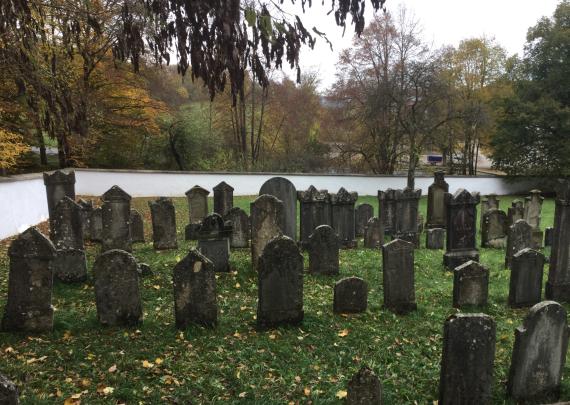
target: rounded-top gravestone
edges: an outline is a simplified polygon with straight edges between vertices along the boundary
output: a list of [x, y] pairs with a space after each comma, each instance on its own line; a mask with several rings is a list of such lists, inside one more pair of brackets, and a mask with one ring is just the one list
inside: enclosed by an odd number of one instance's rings
[[283, 234], [297, 241], [297, 191], [292, 182], [285, 178], [281, 177], [273, 177], [265, 182], [260, 188], [259, 195], [267, 194], [272, 195], [283, 202], [285, 221], [283, 232]]

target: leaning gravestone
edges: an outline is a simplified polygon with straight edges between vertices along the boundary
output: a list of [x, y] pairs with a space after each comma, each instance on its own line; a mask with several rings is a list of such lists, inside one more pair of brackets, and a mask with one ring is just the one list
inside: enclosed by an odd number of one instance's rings
[[245, 248], [249, 247], [249, 242], [251, 235], [251, 230], [250, 219], [245, 211], [238, 207], [233, 207], [224, 218], [224, 221], [231, 221], [232, 225], [232, 231], [230, 237], [230, 248]]
[[523, 324], [515, 329], [515, 339], [507, 388], [508, 395], [519, 403], [543, 403], [547, 401], [555, 401], [559, 398], [562, 378], [568, 345], [568, 334], [567, 315], [565, 309], [559, 304], [553, 301], [544, 301], [532, 307]]
[[445, 201], [445, 195], [449, 190], [449, 186], [444, 177], [445, 173], [444, 171], [436, 171], [434, 174], [434, 183], [428, 187], [427, 218], [426, 228], [446, 228]]
[[177, 249], [176, 220], [175, 208], [171, 199], [165, 197], [161, 197], [155, 201], [149, 201], [148, 204], [150, 209], [151, 215], [153, 234], [153, 245], [156, 250]]
[[500, 202], [499, 200], [495, 194], [490, 194], [481, 199], [480, 210], [480, 229], [482, 232], [483, 228], [483, 222], [484, 216], [486, 212], [492, 209], [497, 209], [498, 211]]
[[508, 215], [508, 224], [509, 226], [513, 225], [516, 221], [520, 219], [524, 219], [524, 204], [522, 200], [516, 199], [512, 201], [511, 205], [512, 206], [508, 208], [507, 217]]
[[268, 242], [278, 235], [282, 233], [285, 221], [285, 217], [283, 203], [275, 197], [271, 195], [263, 195], [258, 197], [255, 201], [250, 204], [250, 214], [252, 239], [251, 244], [252, 266], [254, 270], [258, 270], [258, 262]]
[[19, 394], [17, 386], [10, 380], [4, 375], [0, 374], [0, 404], [5, 405], [19, 405]]
[[379, 190], [377, 196], [379, 204], [379, 217], [383, 224], [385, 235], [391, 235], [395, 232], [396, 222], [396, 194], [397, 190], [389, 189], [385, 191]]
[[486, 306], [488, 297], [489, 270], [475, 261], [470, 261], [461, 265], [454, 270], [453, 295], [453, 307], [460, 308], [467, 306]]
[[382, 394], [382, 387], [379, 379], [374, 372], [367, 367], [364, 366], [352, 377], [348, 384], [346, 403], [348, 405], [383, 405]]
[[208, 199], [209, 191], [197, 185], [196, 185], [185, 193], [186, 194], [189, 210], [189, 223], [185, 229], [185, 240], [197, 240], [197, 233], [201, 222], [208, 214]]
[[142, 216], [137, 210], [131, 208], [130, 215], [130, 227], [131, 239], [133, 243], [145, 243], [144, 230], [144, 224]]
[[420, 244], [418, 224], [418, 218], [419, 200], [421, 196], [421, 189], [412, 189], [407, 187], [402, 190], [397, 190], [396, 195], [396, 210], [395, 214], [396, 218], [395, 232], [391, 233], [394, 239], [401, 239], [412, 243], [415, 247], [419, 248]]
[[570, 204], [570, 180], [559, 180], [555, 204], [553, 242], [551, 250], [549, 272], [545, 290], [545, 298], [562, 302], [566, 302], [570, 301]]
[[524, 214], [524, 218], [532, 228], [532, 242], [531, 247], [534, 249], [538, 249], [542, 248], [542, 241], [544, 236], [542, 230], [540, 229], [541, 215], [541, 211], [544, 198], [540, 196], [541, 192], [540, 190], [530, 190], [530, 197], [525, 197]]
[[297, 241], [297, 191], [292, 182], [285, 178], [281, 177], [273, 177], [265, 182], [260, 188], [259, 195], [263, 195], [266, 194], [274, 196], [281, 201], [282, 201], [284, 209], [285, 222], [283, 230], [283, 234]]
[[496, 331], [496, 324], [490, 316], [483, 314], [463, 314], [459, 313], [451, 316], [444, 322], [443, 347], [439, 392], [439, 405], [471, 404], [484, 405], [492, 402], [493, 367], [495, 351]]
[[426, 230], [426, 249], [444, 249], [446, 230], [442, 228], [431, 228]]
[[333, 310], [334, 313], [358, 313], [365, 312], [367, 307], [368, 289], [368, 285], [363, 279], [356, 277], [348, 277], [337, 282], [334, 287]]
[[303, 310], [303, 258], [295, 241], [285, 236], [277, 236], [267, 243], [259, 260], [258, 271], [258, 291], [257, 324], [259, 328], [275, 327], [282, 325], [297, 325], [301, 323], [304, 315]]
[[532, 240], [532, 229], [525, 220], [518, 220], [515, 224], [510, 227], [507, 239], [507, 246], [505, 254], [505, 267], [510, 268], [513, 255], [522, 250], [526, 248], [530, 248]]
[[143, 317], [139, 288], [139, 279], [138, 266], [134, 257], [126, 251], [115, 249], [101, 254], [96, 260], [93, 267], [93, 272], [95, 280], [94, 284], [96, 299], [97, 316], [100, 323], [107, 326], [122, 326], [135, 325], [141, 322]]
[[212, 213], [203, 219], [197, 234], [198, 240], [197, 248], [199, 252], [210, 260], [213, 263], [215, 272], [230, 272], [229, 258], [230, 252], [229, 237], [232, 231], [231, 225], [225, 224], [221, 216], [216, 213]]
[[91, 241], [96, 242], [102, 242], [103, 227], [102, 218], [102, 209], [103, 208], [99, 207], [94, 209], [91, 215], [90, 222], [90, 237]]
[[214, 267], [212, 262], [195, 249], [191, 249], [187, 256], [175, 265], [173, 272], [174, 304], [175, 310], [176, 327], [180, 329], [186, 329], [189, 325], [194, 324], [211, 327], [217, 325], [217, 315], [218, 311], [216, 293], [216, 283]]
[[330, 195], [327, 190], [317, 190], [312, 184], [307, 191], [297, 191], [297, 197], [300, 203], [300, 241], [302, 246], [306, 247], [309, 237], [317, 226], [322, 225], [332, 225], [331, 216], [331, 212]]
[[102, 252], [109, 250], [118, 249], [130, 252], [132, 249], [132, 243], [130, 233], [130, 208], [131, 196], [117, 186], [112, 186], [102, 197], [103, 201], [102, 212]]
[[531, 306], [541, 301], [541, 295], [543, 272], [545, 258], [542, 254], [529, 248], [526, 248], [513, 255], [511, 263], [510, 284], [508, 302], [511, 307], [516, 307]]
[[497, 249], [505, 247], [508, 229], [508, 219], [505, 213], [495, 208], [492, 208], [483, 214], [481, 234], [481, 247], [488, 248], [493, 248]]
[[53, 330], [53, 308], [51, 304], [52, 299], [53, 271], [51, 267], [52, 262], [56, 257], [56, 249], [50, 240], [43, 235], [35, 228], [31, 227], [15, 239], [11, 244], [8, 250], [8, 255], [10, 260], [9, 269], [7, 301], [1, 327], [5, 331], [40, 332]]
[[51, 234], [51, 227], [52, 223], [51, 219], [53, 216], [57, 205], [62, 198], [68, 197], [75, 201], [75, 172], [70, 170], [69, 174], [59, 170], [57, 170], [51, 174], [47, 173], [43, 173], [44, 184], [46, 188], [47, 201], [48, 205], [48, 210], [50, 221], [50, 236]]
[[213, 188], [214, 194], [214, 212], [222, 216], [222, 217], [226, 215], [233, 206], [233, 194], [234, 188], [223, 181]]
[[339, 237], [342, 247], [347, 248], [354, 248], [357, 246], [355, 225], [355, 214], [354, 209], [355, 203], [358, 198], [358, 194], [355, 192], [349, 192], [341, 186], [337, 194], [330, 194], [331, 203], [332, 226]]
[[366, 204], [360, 204], [356, 207], [355, 212], [355, 228], [356, 236], [360, 237], [364, 236], [364, 232], [366, 225], [367, 227], [368, 220], [374, 216], [374, 211], [372, 205], [364, 203]]
[[79, 199], [77, 203], [81, 208], [81, 219], [82, 223], [83, 235], [84, 240], [93, 240], [90, 234], [91, 228], [91, 216], [94, 210], [93, 200], [89, 200]]
[[414, 245], [406, 241], [396, 239], [382, 246], [382, 257], [384, 306], [390, 310], [398, 314], [406, 314], [417, 309], [417, 305], [415, 301], [414, 264]]
[[335, 275], [339, 274], [339, 254], [340, 242], [338, 237], [333, 228], [327, 225], [321, 225], [314, 229], [313, 233], [309, 238], [308, 248], [309, 256], [309, 272], [313, 274], [328, 275]]
[[384, 230], [382, 221], [378, 218], [374, 217], [370, 218], [365, 228], [364, 239], [364, 247], [373, 249], [380, 248], [384, 241]]

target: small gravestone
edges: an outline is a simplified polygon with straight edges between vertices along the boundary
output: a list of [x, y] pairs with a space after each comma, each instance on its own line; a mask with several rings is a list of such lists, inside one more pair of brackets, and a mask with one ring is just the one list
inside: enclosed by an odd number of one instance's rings
[[426, 230], [426, 249], [444, 249], [446, 230], [442, 228], [430, 228]]
[[48, 210], [50, 221], [50, 236], [51, 234], [52, 218], [53, 218], [57, 204], [65, 197], [69, 197], [70, 199], [75, 200], [75, 172], [73, 171], [67, 173], [57, 170], [51, 174], [47, 173], [43, 173], [43, 178], [47, 196]]
[[427, 219], [426, 228], [446, 228], [445, 201], [445, 195], [449, 190], [449, 186], [444, 177], [445, 173], [444, 171], [436, 171], [434, 174], [434, 183], [428, 187], [427, 212]]
[[355, 192], [348, 192], [345, 188], [341, 187], [337, 194], [330, 194], [331, 203], [332, 226], [339, 238], [342, 247], [347, 248], [354, 248], [358, 245], [356, 241], [355, 218], [354, 207], [359, 195]]
[[161, 197], [155, 201], [149, 201], [148, 204], [150, 209], [151, 215], [153, 234], [153, 246], [155, 250], [177, 249], [176, 219], [175, 208], [171, 199], [165, 197]]
[[528, 223], [524, 220], [518, 220], [515, 224], [510, 227], [507, 239], [507, 246], [505, 254], [505, 267], [510, 269], [511, 262], [513, 255], [522, 250], [526, 248], [530, 248], [532, 239], [532, 229]]
[[495, 208], [491, 208], [483, 214], [481, 237], [481, 247], [498, 249], [505, 248], [508, 229], [508, 221], [506, 213]]
[[335, 275], [339, 274], [339, 253], [340, 241], [334, 229], [327, 225], [321, 225], [314, 229], [313, 233], [309, 238], [308, 248], [309, 256], [309, 272], [313, 274], [328, 275]]
[[233, 194], [234, 188], [223, 181], [213, 188], [214, 194], [214, 212], [222, 216], [222, 217], [226, 215], [233, 206]]
[[2, 321], [2, 330], [7, 331], [39, 332], [50, 331], [53, 327], [53, 308], [51, 304], [52, 298], [53, 274], [51, 263], [56, 257], [56, 249], [52, 242], [43, 235], [36, 228], [30, 227], [12, 242], [8, 250], [8, 255], [10, 260], [9, 269], [7, 302], [5, 307], [5, 311]]
[[142, 216], [137, 210], [131, 209], [130, 216], [130, 227], [131, 239], [133, 243], [145, 243], [144, 230], [144, 224]]
[[533, 306], [530, 310], [522, 325], [516, 328], [514, 345], [507, 388], [507, 394], [519, 403], [545, 403], [542, 401], [555, 401], [559, 398], [562, 378], [568, 345], [568, 334], [567, 315], [565, 309], [559, 304], [553, 301], [544, 301]]
[[109, 250], [118, 249], [131, 252], [132, 248], [132, 243], [130, 233], [130, 210], [131, 196], [117, 186], [112, 186], [102, 197], [103, 201], [102, 210], [102, 252]]
[[277, 236], [267, 243], [259, 260], [258, 275], [258, 291], [257, 324], [259, 328], [275, 327], [282, 325], [297, 325], [301, 323], [304, 315], [303, 310], [303, 258], [295, 241], [285, 236]]
[[526, 248], [513, 255], [511, 265], [510, 282], [508, 302], [511, 307], [516, 307], [531, 306], [539, 302], [541, 298], [542, 283], [544, 263], [545, 260], [543, 254], [528, 248]]
[[232, 231], [232, 227], [225, 223], [220, 215], [216, 213], [212, 213], [204, 218], [198, 231], [198, 241], [197, 248], [199, 252], [210, 260], [213, 264], [216, 272], [230, 272], [229, 257], [230, 253], [229, 236]]
[[96, 298], [97, 317], [100, 323], [107, 326], [126, 326], [139, 324], [143, 318], [142, 307], [139, 289], [139, 279], [138, 266], [134, 257], [126, 251], [115, 249], [101, 254], [96, 260], [93, 267], [93, 272], [95, 280], [94, 286]]
[[483, 405], [492, 403], [493, 367], [495, 351], [496, 333], [496, 323], [490, 316], [483, 314], [463, 314], [459, 313], [451, 316], [445, 321], [443, 337], [443, 348], [439, 389], [439, 405], [472, 404]]
[[99, 207], [94, 209], [91, 215], [90, 224], [90, 233], [91, 241], [96, 242], [102, 242], [103, 227], [102, 216], [102, 209], [103, 208]]
[[263, 252], [265, 247], [270, 240], [282, 233], [285, 221], [283, 203], [275, 197], [271, 195], [262, 195], [250, 204], [251, 235], [252, 233], [251, 246], [252, 266], [254, 270], [258, 270], [258, 262]]
[[197, 185], [196, 185], [185, 193], [186, 194], [189, 210], [189, 223], [185, 229], [185, 240], [197, 240], [197, 233], [201, 222], [208, 214], [208, 199], [209, 191]]
[[334, 287], [333, 311], [336, 313], [358, 313], [365, 312], [367, 307], [368, 289], [368, 285], [363, 279], [356, 277], [348, 277], [337, 282]]
[[500, 201], [499, 200], [495, 194], [490, 194], [485, 197], [481, 199], [480, 210], [480, 229], [482, 232], [483, 228], [483, 224], [484, 216], [486, 212], [492, 209], [499, 209], [499, 205]]
[[545, 290], [545, 295], [546, 299], [555, 300], [561, 302], [570, 302], [570, 200], [570, 180], [559, 180], [555, 203], [553, 242], [551, 249], [548, 279]]
[[297, 241], [297, 191], [292, 182], [285, 178], [281, 177], [273, 177], [265, 182], [260, 188], [259, 195], [265, 195], [263, 194], [273, 195], [283, 203], [285, 220], [283, 234]]
[[396, 203], [395, 212], [396, 221], [395, 222], [395, 229], [392, 233], [392, 237], [395, 239], [401, 239], [412, 243], [415, 247], [419, 248], [420, 242], [419, 238], [418, 219], [419, 200], [421, 196], [421, 189], [413, 189], [406, 187], [405, 189], [396, 191], [395, 196]]
[[318, 190], [312, 185], [305, 191], [298, 191], [297, 195], [300, 205], [300, 241], [302, 246], [306, 247], [309, 237], [317, 226], [324, 225], [332, 225], [331, 214], [331, 208], [330, 195], [327, 190]]
[[230, 248], [245, 248], [249, 247], [249, 242], [251, 235], [251, 230], [250, 219], [245, 211], [238, 207], [233, 207], [224, 218], [225, 221], [231, 221], [232, 225], [232, 232], [230, 236]]
[[417, 218], [417, 225], [418, 241], [421, 234], [423, 233], [424, 229], [424, 218], [422, 214], [418, 213]]
[[461, 265], [454, 270], [453, 291], [453, 307], [460, 308], [467, 306], [487, 306], [489, 277], [489, 270], [475, 261], [470, 261]]
[[544, 245], [545, 247], [549, 247], [552, 246], [553, 242], [554, 227], [548, 227], [546, 229], [545, 227]]
[[396, 239], [382, 246], [382, 257], [384, 306], [390, 310], [398, 314], [406, 314], [417, 309], [417, 305], [415, 301], [414, 264], [414, 245], [406, 241]]
[[217, 321], [217, 312], [216, 283], [214, 267], [213, 263], [207, 258], [195, 249], [191, 249], [187, 256], [175, 265], [173, 272], [173, 281], [176, 327], [180, 329], [185, 329], [191, 324], [196, 324], [210, 327], [216, 325]]
[[386, 235], [391, 235], [395, 232], [396, 228], [396, 194], [397, 190], [389, 189], [385, 191], [379, 190], [377, 196], [379, 204], [379, 217], [382, 222], [384, 231]]
[[93, 212], [94, 208], [93, 201], [89, 200], [79, 199], [77, 203], [81, 208], [81, 219], [82, 223], [83, 235], [84, 240], [92, 240], [91, 233], [90, 235], [91, 229], [91, 216]]
[[520, 219], [524, 219], [524, 203], [522, 200], [516, 199], [512, 201], [511, 205], [508, 209], [507, 215], [508, 219], [508, 224], [509, 226], [513, 225], [516, 221]]
[[536, 249], [542, 248], [542, 243], [544, 235], [540, 227], [542, 206], [544, 199], [541, 195], [541, 190], [530, 190], [530, 196], [525, 198], [524, 211], [524, 218], [531, 227], [532, 229], [532, 235], [531, 248]]
[[374, 372], [367, 367], [364, 366], [352, 377], [348, 384], [346, 404], [351, 405], [383, 405], [382, 394], [382, 386], [380, 381]]
[[365, 228], [364, 239], [364, 247], [374, 249], [380, 248], [384, 241], [384, 230], [382, 221], [378, 218], [374, 217], [370, 218]]
[[0, 374], [0, 404], [5, 405], [19, 405], [19, 394], [17, 386], [10, 380], [4, 375]]
[[360, 204], [356, 207], [355, 212], [355, 228], [356, 236], [360, 237], [364, 236], [364, 232], [366, 225], [367, 227], [368, 220], [374, 216], [374, 210], [371, 204]]

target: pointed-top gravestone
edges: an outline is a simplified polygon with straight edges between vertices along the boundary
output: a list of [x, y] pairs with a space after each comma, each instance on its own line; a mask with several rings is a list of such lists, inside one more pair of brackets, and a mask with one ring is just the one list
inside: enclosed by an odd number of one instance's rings
[[250, 209], [251, 231], [252, 235], [251, 244], [252, 266], [254, 270], [258, 270], [258, 262], [268, 242], [280, 234], [282, 234], [285, 221], [285, 215], [282, 201], [271, 195], [262, 195], [250, 204]]
[[102, 195], [102, 200], [105, 201], [126, 201], [130, 202], [132, 198], [129, 194], [124, 191], [123, 189], [116, 185], [114, 185]]
[[[48, 207], [48, 211], [50, 219], [53, 217], [55, 209], [60, 200], [67, 196], [73, 200], [75, 199], [75, 172], [71, 171], [68, 173], [58, 170], [52, 173], [43, 173], [43, 178], [46, 191]], [[51, 219], [50, 221], [50, 231], [51, 229]]]
[[379, 190], [377, 196], [379, 204], [379, 217], [383, 224], [383, 228], [386, 235], [391, 235], [395, 232], [396, 228], [396, 194], [397, 190], [389, 189], [385, 191]]
[[356, 236], [360, 237], [364, 236], [364, 232], [366, 225], [367, 227], [368, 220], [374, 216], [374, 210], [371, 204], [363, 203], [365, 204], [360, 204], [356, 207], [355, 212], [355, 228]]
[[208, 214], [208, 199], [209, 191], [197, 185], [196, 185], [185, 193], [187, 198], [189, 210], [189, 223], [186, 227], [185, 232], [185, 240], [196, 240], [198, 237], [197, 233], [201, 222]]
[[414, 246], [412, 243], [398, 239], [396, 239], [382, 246], [382, 261], [383, 283], [384, 306], [390, 310], [398, 314], [406, 314], [417, 309], [415, 298], [414, 263]]
[[267, 194], [275, 196], [278, 199], [283, 202], [285, 219], [283, 234], [297, 241], [297, 191], [292, 182], [285, 178], [281, 177], [273, 177], [265, 182], [260, 188], [259, 195]]
[[331, 216], [331, 212], [330, 195], [327, 190], [318, 190], [312, 185], [305, 191], [297, 191], [297, 198], [300, 203], [300, 241], [302, 246], [306, 247], [309, 237], [317, 226], [322, 225], [332, 225]]
[[508, 231], [508, 222], [507, 215], [502, 211], [495, 208], [490, 208], [483, 214], [481, 234], [481, 247], [492, 248], [504, 248], [506, 243], [506, 239]]
[[332, 228], [333, 227], [339, 237], [342, 247], [349, 248], [353, 248], [357, 246], [356, 238], [354, 206], [358, 198], [358, 193], [354, 192], [348, 192], [345, 188], [341, 187], [337, 194], [330, 194], [331, 202]]
[[161, 197], [154, 201], [149, 201], [148, 204], [151, 212], [151, 216], [153, 233], [153, 245], [156, 250], [176, 249], [177, 247], [176, 219], [175, 208], [171, 199], [165, 197]]
[[340, 241], [334, 229], [327, 225], [321, 225], [314, 229], [313, 233], [309, 238], [308, 248], [309, 256], [309, 272], [313, 274], [330, 275], [337, 275], [339, 272], [339, 255]]
[[214, 212], [220, 214], [222, 217], [226, 215], [231, 208], [233, 208], [233, 194], [234, 188], [227, 184], [227, 183], [223, 181], [213, 188], [214, 194]]
[[224, 218], [225, 221], [231, 221], [232, 225], [232, 230], [230, 238], [230, 248], [247, 248], [249, 245], [249, 241], [251, 237], [251, 231], [250, 218], [244, 210], [238, 207], [233, 207]]
[[367, 307], [368, 287], [367, 283], [363, 279], [356, 277], [349, 277], [338, 281], [334, 287], [333, 308], [333, 312], [338, 313], [356, 313], [365, 312]]
[[104, 252], [108, 250], [119, 249], [129, 252], [132, 250], [132, 243], [130, 233], [130, 209], [131, 196], [119, 187], [115, 185], [102, 195], [103, 202], [102, 209], [102, 251]]
[[461, 265], [454, 270], [453, 295], [453, 307], [460, 308], [467, 306], [487, 306], [489, 277], [489, 270], [485, 267], [478, 263], [473, 261], [469, 261]]
[[382, 386], [380, 381], [374, 372], [364, 365], [353, 377], [352, 377], [348, 384], [346, 403], [348, 405], [383, 405], [382, 394]]
[[19, 405], [19, 394], [17, 386], [10, 380], [4, 375], [0, 374], [0, 404], [5, 405]]
[[52, 265], [55, 277], [64, 282], [81, 282], [87, 279], [87, 266], [84, 248], [83, 227], [83, 223], [81, 214], [82, 208], [70, 198], [64, 197], [58, 204], [55, 209], [52, 224], [52, 239], [57, 250], [57, 256]]
[[555, 203], [553, 241], [551, 249], [548, 279], [545, 290], [545, 295], [547, 299], [555, 300], [561, 302], [570, 302], [570, 199], [570, 180], [559, 180], [558, 188]]
[[379, 218], [374, 217], [370, 218], [365, 228], [364, 237], [364, 247], [367, 248], [376, 249], [381, 247], [384, 241], [384, 226], [382, 222]]
[[526, 248], [514, 254], [511, 260], [511, 268], [508, 303], [512, 307], [531, 306], [541, 301], [541, 295], [544, 263], [545, 259], [542, 254], [529, 248]]
[[436, 171], [434, 174], [434, 183], [428, 187], [427, 218], [426, 228], [446, 228], [445, 201], [445, 195], [449, 190], [449, 186], [444, 177], [445, 173], [444, 171]]
[[422, 192], [421, 189], [414, 189], [406, 187], [402, 190], [397, 190], [395, 194], [396, 203], [395, 212], [396, 219], [395, 224], [395, 229], [392, 233], [393, 238], [401, 239], [412, 243], [415, 247], [419, 248], [419, 240], [418, 217], [419, 201]]
[[512, 201], [511, 205], [512, 206], [508, 208], [507, 217], [508, 215], [508, 224], [509, 226], [513, 225], [516, 221], [520, 219], [524, 219], [524, 205], [523, 201], [519, 199], [516, 199]]
[[144, 224], [142, 216], [137, 210], [131, 208], [130, 217], [130, 228], [131, 238], [133, 243], [145, 243], [144, 230]]
[[531, 247], [532, 239], [532, 229], [528, 223], [525, 220], [521, 219], [509, 228], [509, 231], [507, 239], [507, 246], [505, 254], [505, 267], [510, 268], [513, 255], [523, 249]]

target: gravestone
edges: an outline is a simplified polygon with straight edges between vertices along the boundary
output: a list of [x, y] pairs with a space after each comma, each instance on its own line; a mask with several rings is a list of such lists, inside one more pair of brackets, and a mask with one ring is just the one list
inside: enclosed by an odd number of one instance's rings
[[142, 216], [137, 210], [131, 208], [130, 215], [130, 230], [132, 243], [145, 243], [144, 230], [144, 224]]
[[185, 240], [196, 240], [198, 229], [202, 220], [208, 215], [208, 199], [209, 191], [197, 185], [196, 185], [185, 193], [186, 194], [189, 210], [189, 223], [185, 229]]
[[106, 252], [97, 257], [93, 266], [93, 272], [95, 280], [94, 285], [96, 299], [97, 317], [100, 323], [106, 326], [127, 326], [139, 324], [143, 318], [142, 306], [139, 289], [139, 279], [138, 266], [134, 257], [126, 251], [114, 249]]
[[279, 234], [282, 234], [285, 221], [283, 203], [275, 197], [271, 195], [262, 195], [250, 204], [251, 224], [251, 231], [252, 235], [251, 244], [252, 266], [254, 270], [258, 270], [258, 262], [267, 243]]
[[421, 189], [404, 188], [403, 190], [397, 190], [395, 195], [396, 201], [396, 210], [395, 214], [396, 220], [395, 230], [392, 234], [393, 239], [401, 239], [412, 243], [415, 247], [419, 247], [418, 216], [419, 200], [421, 196]]
[[233, 207], [224, 218], [225, 221], [231, 221], [232, 225], [232, 231], [230, 237], [230, 248], [245, 248], [249, 247], [249, 242], [251, 235], [251, 230], [250, 219], [245, 211], [238, 207]]
[[56, 257], [56, 249], [52, 242], [32, 226], [17, 237], [11, 244], [8, 250], [9, 261], [8, 295], [1, 326], [2, 331], [42, 332], [51, 331], [53, 327], [53, 308], [51, 304], [52, 298], [53, 275], [52, 262]]
[[303, 310], [303, 258], [295, 241], [285, 236], [277, 236], [267, 243], [259, 260], [258, 271], [258, 291], [257, 324], [259, 328], [276, 327], [282, 325], [297, 325], [301, 323], [304, 315]]
[[328, 275], [335, 275], [339, 274], [339, 255], [340, 241], [334, 229], [327, 225], [321, 225], [314, 229], [313, 233], [309, 238], [308, 248], [309, 258], [309, 272], [313, 274]]
[[545, 229], [544, 246], [547, 247], [552, 246], [553, 240], [554, 227], [547, 227]]
[[331, 211], [330, 196], [327, 190], [317, 190], [314, 186], [310, 186], [307, 191], [297, 191], [297, 197], [300, 203], [300, 241], [302, 246], [306, 247], [309, 237], [317, 226], [322, 225], [332, 225], [331, 216]]
[[19, 394], [17, 386], [10, 380], [4, 375], [0, 374], [0, 404], [5, 405], [19, 405]]
[[426, 230], [426, 249], [444, 249], [446, 230], [442, 228], [431, 228]]
[[379, 217], [383, 224], [384, 230], [385, 235], [391, 235], [395, 232], [396, 228], [396, 194], [397, 190], [389, 189], [385, 191], [379, 190], [377, 195], [379, 204]]
[[292, 182], [285, 178], [281, 177], [273, 177], [265, 182], [260, 188], [259, 195], [263, 195], [266, 194], [274, 196], [283, 203], [285, 222], [283, 230], [283, 234], [297, 241], [297, 191]]
[[486, 248], [493, 248], [498, 249], [505, 248], [508, 229], [508, 219], [506, 213], [495, 208], [491, 208], [483, 215], [481, 235], [481, 247]]
[[496, 335], [496, 323], [490, 316], [483, 314], [464, 314], [460, 313], [451, 316], [444, 322], [443, 345], [439, 391], [439, 405], [471, 404], [484, 405], [492, 402], [493, 369]]
[[538, 249], [542, 248], [542, 243], [544, 235], [540, 228], [541, 216], [541, 211], [544, 198], [540, 196], [541, 190], [530, 190], [530, 196], [525, 198], [524, 213], [524, 218], [532, 228], [532, 242], [531, 247], [534, 249]]
[[96, 242], [102, 242], [103, 227], [102, 216], [102, 207], [97, 207], [99, 208], [95, 208], [91, 214], [90, 223], [90, 233], [91, 241]]
[[362, 279], [358, 277], [349, 277], [338, 281], [334, 287], [333, 310], [334, 313], [358, 313], [365, 312], [367, 307], [368, 289], [367, 283]]
[[383, 405], [382, 394], [382, 387], [379, 379], [374, 372], [364, 365], [351, 379], [348, 384], [346, 403], [348, 405]]
[[541, 301], [541, 296], [543, 272], [545, 258], [542, 254], [529, 248], [526, 248], [514, 254], [512, 258], [511, 267], [509, 293], [508, 302], [511, 307], [516, 307], [531, 306]]
[[130, 208], [131, 196], [119, 187], [115, 185], [102, 196], [103, 203], [102, 208], [102, 252], [115, 249], [123, 250], [128, 252], [132, 252], [132, 243], [130, 233]]
[[58, 280], [65, 282], [81, 282], [87, 280], [87, 265], [84, 247], [82, 212], [81, 206], [68, 197], [64, 197], [56, 206], [52, 220], [52, 240], [57, 250], [57, 255], [52, 264], [54, 275]]
[[424, 229], [424, 219], [423, 215], [418, 212], [417, 219], [417, 225], [418, 241], [419, 239], [421, 234], [423, 233]]
[[364, 241], [364, 247], [373, 249], [380, 248], [384, 241], [384, 230], [382, 221], [378, 218], [374, 217], [370, 218], [365, 228]]
[[75, 200], [75, 172], [71, 171], [68, 173], [58, 170], [54, 172], [52, 173], [43, 173], [43, 178], [46, 191], [48, 208], [48, 212], [50, 220], [50, 237], [51, 235], [52, 223], [51, 219], [54, 215], [55, 209], [60, 200], [68, 196], [70, 199]]
[[457, 267], [470, 260], [479, 262], [479, 253], [476, 247], [476, 227], [477, 209], [476, 207], [479, 202], [479, 193], [470, 193], [463, 189], [459, 189], [453, 194], [447, 193], [445, 198], [447, 219], [446, 240], [446, 251], [443, 262], [448, 269], [453, 271]]
[[481, 200], [480, 217], [480, 229], [482, 232], [483, 226], [483, 220], [485, 213], [491, 209], [499, 209], [499, 200], [495, 194], [490, 194], [486, 196]]
[[154, 201], [149, 201], [148, 204], [150, 209], [153, 233], [153, 247], [157, 250], [175, 249], [178, 247], [177, 243], [176, 220], [175, 208], [171, 199], [165, 197], [161, 197]]
[[567, 315], [565, 309], [559, 304], [553, 301], [545, 301], [535, 305], [531, 308], [522, 325], [516, 328], [514, 345], [507, 388], [507, 394], [519, 403], [544, 403], [544, 401], [555, 401], [559, 398], [562, 378], [568, 345], [568, 334]]
[[215, 272], [230, 272], [229, 256], [230, 252], [229, 237], [232, 231], [232, 227], [225, 223], [220, 215], [216, 213], [211, 213], [203, 219], [197, 234], [198, 238], [197, 248], [199, 252], [210, 260], [213, 263]]
[[180, 329], [186, 329], [189, 325], [194, 324], [210, 327], [217, 325], [217, 315], [218, 311], [216, 293], [216, 283], [214, 265], [210, 260], [195, 249], [191, 249], [187, 256], [175, 265], [173, 272], [173, 280], [175, 312], [176, 327]]
[[91, 233], [90, 235], [91, 229], [91, 216], [93, 212], [94, 208], [93, 201], [89, 200], [80, 199], [76, 202], [81, 208], [81, 217], [83, 233], [83, 240], [92, 240]]
[[436, 171], [434, 174], [434, 183], [428, 187], [427, 212], [427, 219], [426, 228], [446, 228], [445, 199], [445, 194], [449, 192], [449, 186], [444, 177], [445, 173], [444, 171]]
[[546, 299], [553, 300], [560, 302], [566, 302], [570, 301], [570, 204], [570, 180], [559, 180], [558, 188], [555, 203], [553, 241], [551, 249], [548, 279], [545, 290], [545, 295]]
[[331, 204], [332, 226], [339, 238], [342, 247], [347, 248], [355, 248], [357, 245], [355, 223], [355, 216], [354, 207], [359, 195], [355, 192], [349, 192], [341, 186], [337, 194], [330, 194]]
[[507, 246], [505, 254], [505, 267], [510, 268], [511, 261], [514, 254], [526, 248], [530, 248], [532, 239], [532, 229], [525, 220], [520, 219], [515, 224], [510, 227], [507, 239]]
[[460, 308], [467, 306], [487, 306], [489, 277], [489, 270], [477, 262], [470, 261], [461, 265], [454, 270], [453, 293], [453, 307]]
[[233, 194], [234, 188], [223, 181], [213, 188], [214, 194], [214, 212], [222, 216], [222, 217], [226, 215], [233, 206]]
[[516, 221], [520, 219], [524, 219], [524, 204], [522, 200], [516, 199], [512, 201], [511, 205], [512, 206], [508, 208], [507, 217], [508, 215], [508, 224], [509, 226], [513, 225]]
[[383, 282], [384, 306], [390, 310], [398, 314], [406, 314], [417, 309], [417, 305], [415, 301], [414, 266], [414, 245], [406, 241], [396, 239], [382, 246]]
[[360, 204], [356, 207], [355, 212], [355, 232], [357, 237], [361, 237], [364, 236], [364, 232], [366, 225], [367, 227], [368, 220], [374, 216], [374, 211], [372, 205], [364, 203], [366, 204]]

